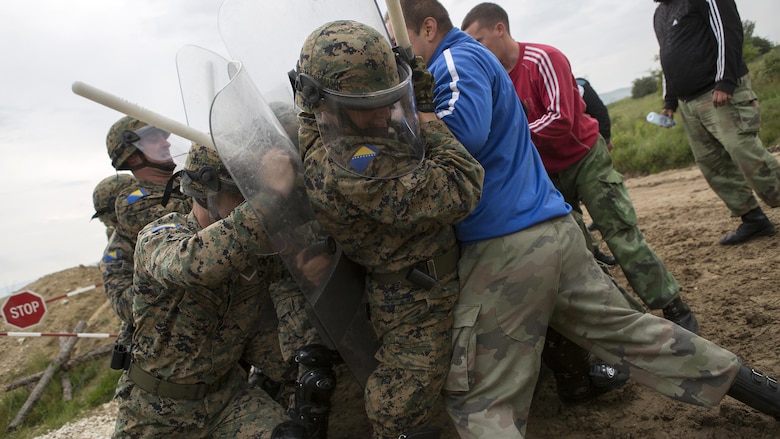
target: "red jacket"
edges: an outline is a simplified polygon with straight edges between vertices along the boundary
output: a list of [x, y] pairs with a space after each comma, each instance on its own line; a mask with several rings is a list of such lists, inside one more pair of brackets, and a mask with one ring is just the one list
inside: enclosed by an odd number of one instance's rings
[[578, 86], [567, 58], [556, 48], [545, 45], [525, 43], [519, 43], [520, 55], [516, 64], [509, 74], [517, 93], [525, 108], [533, 140], [548, 173], [552, 174], [560, 172], [568, 168], [585, 156], [598, 139], [599, 133], [598, 121], [585, 114], [585, 104], [579, 93]]

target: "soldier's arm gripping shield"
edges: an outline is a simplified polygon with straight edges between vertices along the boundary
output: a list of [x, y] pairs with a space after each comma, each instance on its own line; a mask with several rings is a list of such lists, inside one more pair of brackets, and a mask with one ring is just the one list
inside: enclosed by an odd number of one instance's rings
[[211, 135], [220, 157], [244, 196], [260, 219], [270, 240], [301, 289], [310, 306], [313, 322], [330, 348], [337, 349], [357, 380], [363, 385], [376, 366], [374, 356], [379, 344], [368, 319], [364, 299], [364, 285], [365, 273], [361, 267], [343, 256], [339, 244], [321, 231], [316, 221], [303, 184], [303, 164], [295, 148], [271, 109], [254, 85], [246, 70], [239, 66], [227, 85], [218, 92], [211, 107], [210, 120]]

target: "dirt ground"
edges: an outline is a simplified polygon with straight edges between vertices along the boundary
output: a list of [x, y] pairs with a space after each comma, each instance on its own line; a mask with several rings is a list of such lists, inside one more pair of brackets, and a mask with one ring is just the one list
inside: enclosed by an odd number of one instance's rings
[[[701, 335], [736, 353], [747, 364], [772, 375], [780, 375], [780, 252], [780, 235], [759, 239], [740, 246], [722, 247], [717, 242], [719, 238], [737, 227], [739, 219], [732, 219], [724, 205], [707, 186], [696, 167], [625, 180], [639, 217], [639, 224], [648, 241], [683, 287], [683, 295], [698, 317]], [[682, 404], [631, 383], [584, 406], [562, 406], [555, 394], [552, 382], [545, 382], [534, 401], [527, 435], [528, 439], [587, 439], [604, 438], [627, 439], [657, 439], [672, 438], [703, 439], [780, 438], [780, 423], [728, 397], [718, 407], [709, 409]], [[114, 332], [118, 326], [100, 288], [69, 299], [50, 303], [47, 319], [32, 331], [71, 331], [80, 319], [88, 320], [90, 332]], [[364, 416], [360, 391], [346, 371], [340, 370], [341, 383], [335, 396], [329, 438], [368, 438], [369, 425]], [[0, 382], [4, 385], [14, 377], [24, 375], [25, 360], [41, 353], [53, 358], [57, 352], [57, 339], [0, 337]], [[46, 297], [53, 297], [100, 281], [96, 267], [78, 267], [44, 277], [28, 287]], [[457, 437], [440, 409], [434, 416], [435, 421], [445, 428], [444, 439]], [[76, 354], [103, 344], [105, 340], [84, 339], [77, 344]], [[780, 225], [780, 209], [764, 208], [773, 223]], [[617, 268], [614, 274], [623, 286], [628, 286]], [[3, 325], [0, 330], [15, 330]]]

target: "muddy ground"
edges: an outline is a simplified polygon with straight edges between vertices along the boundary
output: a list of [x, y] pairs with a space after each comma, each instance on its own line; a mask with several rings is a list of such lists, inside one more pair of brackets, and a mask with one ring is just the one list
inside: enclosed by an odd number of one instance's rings
[[[727, 209], [708, 187], [696, 167], [626, 180], [646, 239], [661, 257], [683, 287], [683, 295], [698, 317], [701, 335], [738, 354], [744, 362], [771, 374], [780, 375], [780, 235], [759, 239], [736, 247], [724, 247], [717, 244], [719, 238], [737, 227], [739, 220], [730, 218]], [[534, 401], [528, 432], [529, 439], [662, 438], [707, 439], [780, 438], [780, 423], [727, 397], [719, 407], [709, 409], [682, 404], [631, 383], [584, 406], [563, 406], [556, 397], [552, 382], [545, 382]], [[89, 332], [115, 332], [118, 324], [100, 289], [49, 304], [49, 315], [34, 331], [71, 331], [79, 320], [87, 320]], [[345, 371], [341, 370], [341, 384], [335, 397], [330, 438], [368, 438], [369, 425], [364, 416], [360, 391]], [[0, 382], [5, 386], [12, 378], [25, 375], [26, 361], [37, 356], [57, 356], [58, 339], [0, 337]], [[101, 282], [97, 268], [80, 266], [44, 277], [28, 287], [48, 298]], [[99, 339], [82, 339], [73, 355], [88, 351], [108, 341]], [[444, 438], [456, 437], [442, 411], [437, 411], [435, 418], [445, 429]], [[771, 220], [780, 226], [780, 209], [764, 208]], [[627, 285], [618, 268], [614, 274], [623, 286]], [[0, 330], [15, 330], [2, 323]]]

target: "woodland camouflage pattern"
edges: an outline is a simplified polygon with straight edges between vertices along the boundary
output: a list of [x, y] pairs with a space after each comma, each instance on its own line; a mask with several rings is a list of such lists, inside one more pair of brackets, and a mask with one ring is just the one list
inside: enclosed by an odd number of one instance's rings
[[[636, 213], [621, 174], [612, 168], [612, 160], [603, 137], [599, 137], [598, 141], [584, 157], [566, 170], [550, 175], [552, 182], [572, 207], [575, 219], [581, 213], [580, 202], [586, 206], [590, 215], [633, 289], [646, 305], [652, 309], [662, 309], [678, 296], [681, 288], [673, 275], [669, 272], [661, 259], [648, 244], [637, 224]], [[583, 228], [583, 232], [588, 236], [589, 232]]]
[[[759, 206], [753, 192], [770, 207], [780, 207], [780, 166], [775, 158], [763, 145], [758, 135], [761, 121], [758, 97], [752, 89], [749, 75], [740, 78], [729, 105], [716, 109], [712, 104], [712, 98], [710, 93], [689, 101], [679, 101], [679, 109], [682, 115], [682, 119], [696, 163], [713, 191], [724, 201], [733, 217], [738, 217]], [[714, 145], [713, 136], [723, 147]], [[704, 121], [717, 121], [714, 125]], [[721, 151], [719, 155], [712, 150]]]
[[[356, 94], [388, 89], [398, 84], [399, 78], [395, 57], [386, 38], [372, 28], [352, 21], [336, 21], [324, 25], [312, 32], [303, 45], [297, 67], [297, 72], [313, 76], [323, 87], [333, 90]], [[306, 113], [314, 113], [313, 108], [304, 104], [301, 93], [296, 93], [296, 104]], [[353, 32], [357, 25], [362, 27], [360, 34], [344, 38]]]
[[[205, 167], [211, 167], [215, 172], [215, 177], [227, 180], [232, 181], [232, 177], [225, 166], [222, 163], [217, 152], [213, 147], [200, 145], [196, 144], [192, 144], [185, 162], [185, 169], [196, 173]], [[190, 189], [206, 195], [207, 189], [201, 181], [193, 181], [188, 185], [191, 187], [185, 189]]]
[[[147, 224], [171, 212], [187, 212], [192, 209], [190, 199], [175, 189], [166, 207], [161, 204], [166, 185], [146, 180], [137, 180], [135, 185], [128, 187], [119, 194], [115, 202], [115, 210], [118, 222], [115, 232], [110, 238], [99, 265], [102, 274], [104, 290], [113, 308], [125, 325], [132, 324], [132, 310], [134, 259], [134, 251], [138, 232]], [[121, 344], [129, 344], [129, 334], [122, 333], [117, 341]]]
[[[458, 284], [456, 273], [439, 273], [439, 282], [429, 290], [405, 282], [381, 283], [372, 279], [372, 273], [407, 273], [417, 264], [444, 254], [457, 246], [452, 225], [466, 217], [480, 200], [484, 171], [440, 121], [428, 122], [420, 127], [428, 155], [417, 169], [401, 177], [389, 179], [369, 179], [345, 170], [330, 157], [322, 142], [313, 116], [304, 113], [299, 116], [299, 147], [304, 163], [306, 188], [320, 225], [342, 244], [345, 255], [367, 269], [369, 274], [366, 286], [372, 325], [382, 345], [376, 355], [379, 365], [366, 383], [365, 396], [366, 411], [373, 426], [373, 438], [395, 438], [411, 429], [426, 426], [447, 372], [451, 349], [452, 308], [457, 300]], [[313, 51], [310, 39], [304, 44], [298, 70], [311, 74], [326, 87], [351, 93], [382, 90], [398, 84], [397, 68], [388, 44], [380, 35], [353, 22], [337, 22], [314, 31], [329, 39], [321, 51]], [[383, 162], [395, 168], [395, 160], [381, 152], [393, 142], [384, 138], [384, 143], [376, 143], [380, 151], [370, 165], [378, 168], [374, 175], [397, 175], [394, 170], [382, 171]], [[298, 92], [295, 101], [302, 103]], [[349, 45], [354, 40], [360, 47]]]
[[[443, 254], [457, 245], [451, 224], [463, 219], [476, 205], [480, 198], [483, 169], [454, 138], [442, 121], [424, 123], [422, 129], [428, 156], [417, 170], [397, 179], [374, 179], [362, 178], [345, 170], [330, 159], [317, 134], [315, 120], [301, 116], [300, 136], [307, 189], [319, 223], [343, 245], [345, 255], [363, 266], [371, 273], [406, 272], [418, 263]], [[368, 279], [367, 288], [372, 323], [382, 345], [376, 357], [381, 364], [367, 381], [365, 394], [366, 408], [376, 438], [394, 438], [411, 428], [426, 425], [447, 371], [451, 349], [451, 311], [457, 299], [458, 281], [454, 273], [449, 273], [431, 290], [397, 283], [384, 284]]]
[[180, 384], [211, 383], [230, 373], [228, 384], [210, 394], [203, 400], [173, 400], [152, 395], [138, 388], [124, 376], [119, 390], [120, 408], [117, 426], [118, 437], [160, 437], [182, 427], [206, 429], [192, 432], [204, 438], [217, 433], [234, 432], [240, 427], [244, 433], [234, 437], [269, 437], [272, 428], [285, 419], [284, 411], [260, 389], [247, 389], [247, 374], [238, 367], [239, 359], [264, 370], [266, 363], [279, 365], [283, 362], [278, 343], [269, 343], [262, 329], [263, 323], [259, 317], [269, 303], [267, 290], [272, 283], [285, 279], [286, 272], [277, 256], [258, 256], [261, 245], [269, 245], [259, 223], [247, 203], [243, 203], [223, 219], [201, 230], [193, 213], [186, 215], [174, 213], [150, 223], [140, 232], [136, 252], [135, 294], [132, 307], [137, 330], [134, 335], [133, 365], [165, 381]]
[[110, 239], [117, 225], [117, 220], [115, 206], [115, 202], [118, 195], [126, 188], [135, 184], [135, 179], [131, 174], [119, 173], [105, 178], [98, 183], [93, 191], [93, 206], [96, 212], [93, 218], [97, 217], [106, 227], [107, 238]]
[[614, 282], [601, 269], [586, 247], [581, 229], [570, 215], [540, 223], [517, 233], [467, 246], [461, 256], [459, 274], [462, 281], [461, 297], [455, 311], [454, 326], [454, 349], [450, 373], [445, 388], [445, 404], [462, 438], [523, 438], [540, 364], [547, 325], [631, 377], [635, 381], [679, 401], [704, 406], [716, 406], [729, 389], [741, 366], [735, 355], [665, 319], [632, 309]]
[[135, 146], [126, 144], [122, 141], [123, 134], [125, 130], [135, 131], [148, 125], [147, 123], [140, 121], [129, 116], [125, 116], [111, 126], [106, 138], [106, 142], [108, 154], [112, 161], [112, 165], [116, 170], [128, 169], [124, 164], [127, 159], [138, 149]]

